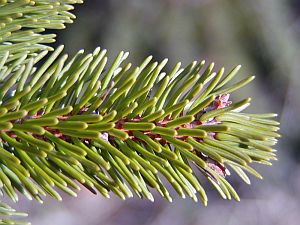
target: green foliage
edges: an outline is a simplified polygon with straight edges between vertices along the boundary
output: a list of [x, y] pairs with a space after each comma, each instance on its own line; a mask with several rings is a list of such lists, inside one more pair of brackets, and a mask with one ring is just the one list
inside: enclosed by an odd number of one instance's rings
[[[250, 98], [231, 104], [228, 99], [229, 94], [249, 83], [255, 77], [251, 76], [236, 83], [230, 84], [231, 79], [236, 75], [240, 67], [236, 67], [225, 76], [223, 67], [217, 72], [213, 72], [214, 64], [205, 65], [204, 61], [192, 63], [184, 68], [178, 63], [168, 72], [164, 69], [168, 61], [153, 62], [151, 57], [146, 58], [137, 68], [131, 68], [131, 63], [125, 63], [129, 53], [120, 52], [110, 64], [104, 49], [96, 48], [94, 52], [86, 55], [82, 50], [69, 60], [67, 55], [62, 54], [63, 46], [58, 47], [52, 54], [47, 53], [52, 49], [46, 45], [54, 40], [54, 35], [41, 33], [46, 29], [59, 29], [76, 18], [69, 12], [74, 4], [82, 1], [21, 0], [17, 1], [0, 1], [0, 178], [0, 189], [16, 203], [18, 199], [18, 192], [30, 199], [35, 199], [42, 203], [42, 196], [49, 195], [61, 201], [60, 190], [74, 196], [82, 185], [95, 194], [99, 193], [105, 197], [112, 193], [123, 199], [134, 195], [154, 201], [150, 190], [154, 189], [167, 200], [173, 201], [168, 190], [171, 186], [183, 198], [187, 196], [198, 202], [198, 195], [205, 206], [208, 198], [202, 185], [204, 179], [208, 180], [224, 199], [234, 199], [239, 201], [238, 195], [228, 181], [229, 169], [233, 171], [247, 183], [251, 183], [245, 171], [261, 179], [260, 174], [250, 166], [253, 162], [271, 165], [270, 160], [276, 160], [275, 151], [270, 147], [277, 143], [279, 122], [273, 120], [274, 114], [250, 114], [239, 112], [250, 105]], [[16, 214], [9, 207], [1, 203], [0, 214]], [[36, 64], [42, 59], [46, 60], [40, 67]], [[4, 225], [12, 223], [3, 220]]]

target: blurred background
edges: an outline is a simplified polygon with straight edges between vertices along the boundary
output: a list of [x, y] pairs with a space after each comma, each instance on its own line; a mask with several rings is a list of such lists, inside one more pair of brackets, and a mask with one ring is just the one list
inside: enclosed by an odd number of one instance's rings
[[208, 191], [209, 203], [207, 207], [188, 199], [183, 200], [175, 195], [173, 203], [169, 203], [156, 194], [154, 203], [136, 198], [123, 201], [116, 198], [106, 199], [83, 190], [76, 199], [65, 196], [62, 204], [50, 199], [45, 199], [46, 203], [42, 206], [37, 203], [23, 200], [20, 209], [29, 213], [29, 220], [35, 225], [162, 225], [168, 224], [177, 225], [253, 225], [257, 224], [272, 225], [282, 224], [295, 225], [300, 222], [300, 119], [300, 0], [256, 0], [252, 1], [228, 0], [103, 0], [99, 1], [86, 1], [84, 5], [78, 5], [75, 11], [77, 21], [58, 34], [57, 44], [65, 44], [67, 52], [72, 55], [83, 47], [88, 52], [99, 46], [108, 49], [110, 57], [115, 56], [119, 50], [129, 51], [131, 55], [129, 61], [136, 65], [149, 55], [153, 55], [156, 61], [168, 57], [170, 67], [180, 60], [185, 66], [192, 61], [205, 59], [208, 63], [216, 62], [216, 70], [223, 66], [229, 71], [238, 64], [243, 65], [239, 78], [254, 74], [257, 80], [233, 95], [235, 100], [248, 96], [254, 97], [250, 111], [255, 112], [275, 112], [279, 114], [278, 120], [282, 123], [280, 133], [284, 136], [277, 145], [279, 161], [274, 162], [272, 167], [256, 167], [263, 176], [263, 181], [252, 178], [250, 187], [233, 177], [229, 178], [234, 184], [242, 200], [241, 202], [227, 201], [220, 198], [215, 190], [206, 185]]

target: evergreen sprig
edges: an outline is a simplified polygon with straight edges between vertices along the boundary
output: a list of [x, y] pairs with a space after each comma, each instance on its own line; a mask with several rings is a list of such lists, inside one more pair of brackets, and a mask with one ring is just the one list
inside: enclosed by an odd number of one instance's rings
[[[233, 171], [250, 185], [250, 180], [245, 172], [262, 179], [260, 174], [249, 165], [253, 163], [271, 165], [270, 160], [276, 160], [275, 151], [272, 147], [280, 136], [277, 132], [279, 123], [272, 119], [277, 114], [251, 114], [240, 112], [250, 105], [250, 97], [233, 104], [229, 100], [229, 93], [241, 88], [254, 79], [253, 75], [234, 84], [229, 83], [241, 67], [238, 66], [224, 76], [224, 67], [213, 73], [214, 64], [205, 65], [205, 61], [193, 62], [183, 69], [180, 63], [174, 65], [170, 71], [164, 70], [168, 60], [153, 62], [151, 57], [146, 58], [138, 67], [134, 68], [126, 60], [128, 53], [121, 52], [109, 64], [105, 49], [96, 48], [91, 54], [84, 54], [83, 49], [69, 60], [67, 54], [62, 54], [63, 46], [58, 47], [52, 54], [48, 53], [51, 49], [46, 44], [53, 41], [55, 36], [41, 33], [44, 29], [63, 28], [63, 24], [72, 21], [75, 17], [69, 12], [71, 5], [82, 1], [45, 0], [35, 1], [26, 0], [14, 1], [0, 1], [0, 189], [16, 203], [18, 200], [18, 192], [30, 199], [35, 199], [42, 203], [42, 196], [49, 195], [61, 201], [61, 195], [56, 191], [61, 190], [73, 196], [82, 185], [95, 194], [99, 193], [105, 197], [112, 193], [123, 199], [134, 195], [154, 201], [150, 191], [154, 189], [167, 200], [172, 201], [169, 191], [170, 185], [183, 198], [187, 196], [198, 202], [198, 195], [205, 206], [208, 199], [202, 184], [204, 179], [208, 180], [224, 199], [234, 199], [239, 201], [239, 196], [228, 181], [229, 171]], [[15, 214], [11, 208], [1, 203], [0, 214], [8, 215]], [[42, 59], [46, 60], [41, 67], [35, 64]], [[12, 224], [12, 221], [2, 219], [3, 224]], [[14, 220], [16, 225], [23, 223]]]

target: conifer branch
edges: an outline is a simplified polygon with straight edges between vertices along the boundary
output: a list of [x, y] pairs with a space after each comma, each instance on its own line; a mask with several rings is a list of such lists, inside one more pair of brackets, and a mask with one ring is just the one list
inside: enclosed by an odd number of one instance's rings
[[[67, 10], [73, 9], [68, 4], [78, 3], [81, 1], [53, 1], [49, 0], [25, 1], [0, 1], [0, 21], [10, 21], [1, 26], [0, 63], [0, 189], [14, 201], [18, 202], [18, 192], [30, 199], [35, 199], [42, 203], [42, 196], [49, 195], [61, 201], [58, 189], [74, 196], [83, 185], [93, 193], [108, 197], [112, 193], [123, 199], [136, 195], [153, 201], [152, 191], [155, 190], [169, 201], [173, 201], [169, 190], [171, 186], [183, 199], [187, 196], [198, 202], [199, 196], [204, 206], [208, 203], [203, 180], [208, 180], [224, 199], [234, 199], [239, 201], [239, 196], [228, 181], [231, 170], [249, 185], [251, 181], [245, 171], [261, 179], [261, 175], [250, 166], [254, 163], [270, 165], [272, 160], [276, 160], [276, 154], [272, 147], [280, 136], [277, 132], [279, 123], [272, 119], [277, 114], [256, 114], [242, 113], [250, 104], [250, 97], [233, 104], [229, 100], [230, 94], [246, 85], [253, 80], [253, 76], [232, 84], [231, 80], [238, 72], [240, 65], [224, 76], [224, 67], [214, 73], [214, 64], [205, 65], [205, 61], [193, 62], [184, 68], [178, 63], [168, 72], [165, 67], [168, 61], [154, 62], [151, 57], [146, 58], [138, 67], [134, 68], [126, 60], [128, 53], [121, 52], [108, 64], [107, 50], [98, 48], [86, 55], [82, 49], [69, 61], [67, 55], [62, 53], [63, 46], [58, 47], [51, 55], [46, 44], [55, 37], [41, 34], [35, 29], [44, 28], [59, 28], [74, 18]], [[0, 205], [0, 213], [13, 212], [8, 206]], [[38, 68], [35, 64], [45, 57], [45, 63]], [[24, 36], [25, 29], [36, 33]]]

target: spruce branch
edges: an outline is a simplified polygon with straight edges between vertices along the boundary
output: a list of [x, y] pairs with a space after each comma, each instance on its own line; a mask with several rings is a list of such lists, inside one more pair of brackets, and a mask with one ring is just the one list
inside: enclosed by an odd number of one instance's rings
[[[108, 64], [107, 50], [98, 48], [86, 55], [82, 49], [69, 61], [67, 55], [62, 53], [63, 46], [58, 47], [52, 54], [48, 53], [49, 49], [41, 43], [49, 37], [38, 33], [18, 39], [20, 43], [16, 43], [14, 36], [23, 32], [23, 27], [16, 31], [12, 30], [9, 44], [5, 41], [0, 46], [0, 189], [16, 203], [18, 199], [18, 192], [30, 199], [35, 199], [42, 203], [42, 196], [49, 195], [58, 200], [62, 199], [57, 190], [65, 192], [72, 196], [76, 196], [81, 184], [93, 193], [108, 197], [112, 193], [123, 199], [136, 195], [153, 201], [152, 191], [155, 190], [169, 201], [173, 201], [169, 190], [171, 186], [183, 199], [187, 196], [196, 201], [200, 198], [205, 206], [208, 202], [203, 183], [205, 179], [218, 191], [222, 198], [240, 200], [238, 195], [228, 180], [231, 171], [235, 172], [244, 181], [250, 185], [250, 180], [246, 172], [258, 178], [263, 178], [251, 165], [255, 163], [270, 165], [272, 160], [276, 160], [276, 154], [272, 147], [280, 136], [277, 132], [279, 123], [272, 119], [277, 114], [251, 114], [241, 112], [250, 105], [251, 98], [247, 98], [235, 103], [229, 101], [230, 94], [246, 85], [254, 79], [254, 75], [235, 83], [230, 82], [239, 70], [240, 66], [236, 67], [226, 75], [223, 67], [214, 73], [214, 63], [206, 65], [204, 61], [193, 62], [184, 68], [178, 62], [169, 72], [165, 68], [168, 61], [154, 62], [151, 57], [146, 58], [138, 67], [132, 69], [130, 63], [126, 62], [128, 52], [121, 52]], [[30, 30], [35, 30], [36, 26], [47, 28], [57, 28], [73, 18], [67, 10], [72, 9], [69, 5], [80, 1], [57, 1], [43, 0], [34, 1], [0, 1], [0, 21], [5, 21], [9, 17], [12, 25], [3, 26], [11, 28], [25, 21]], [[39, 19], [45, 15], [51, 25], [47, 26]], [[46, 59], [42, 66], [37, 67], [37, 61]], [[0, 31], [0, 38], [6, 38], [7, 33]], [[0, 206], [0, 214], [5, 211], [8, 207]], [[12, 17], [16, 13], [21, 13], [21, 17]], [[35, 25], [34, 18], [41, 22]], [[37, 35], [39, 41], [35, 42]]]
[[[133, 195], [127, 185], [139, 196], [153, 199], [148, 187], [155, 187], [164, 198], [171, 199], [159, 176], [164, 176], [182, 197], [187, 195], [197, 201], [196, 192], [200, 191], [201, 198], [205, 206], [207, 200], [204, 190], [200, 183], [197, 172], [189, 164], [195, 164], [200, 172], [215, 185], [219, 187], [222, 197], [239, 199], [225, 178], [228, 174], [228, 166], [238, 173], [245, 181], [250, 179], [241, 171], [245, 170], [260, 178], [259, 174], [248, 165], [253, 162], [270, 164], [269, 160], [276, 160], [275, 152], [269, 147], [276, 143], [278, 122], [271, 119], [276, 114], [250, 114], [238, 112], [249, 106], [250, 98], [234, 103], [229, 102], [229, 93], [249, 83], [254, 77], [249, 77], [226, 88], [222, 88], [239, 68], [234, 69], [222, 79], [224, 68], [220, 69], [218, 73], [213, 73], [213, 63], [205, 67], [203, 62], [195, 62], [182, 69], [178, 63], [170, 72], [163, 72], [167, 60], [158, 63], [152, 62], [150, 56], [136, 68], [131, 69], [124, 62], [128, 54], [123, 52], [119, 53], [110, 66], [107, 66], [106, 50], [96, 49], [93, 53], [85, 55], [82, 50], [67, 63], [65, 54], [59, 57], [62, 47], [58, 47], [51, 55], [42, 67], [43, 73], [34, 69], [34, 63], [28, 63], [17, 69], [7, 78], [2, 81], [0, 94], [1, 98], [0, 114], [1, 138], [1, 165], [4, 170], [15, 175], [22, 193], [41, 202], [40, 195], [46, 192], [60, 201], [60, 195], [53, 189], [54, 185], [69, 193], [76, 195], [66, 184], [71, 182], [73, 186], [79, 188], [72, 180], [77, 180], [94, 193], [98, 192], [107, 197], [110, 190], [124, 199]], [[26, 78], [22, 78], [27, 67], [31, 66]], [[21, 87], [18, 81], [25, 80]], [[16, 201], [15, 194], [10, 197]]]
[[27, 222], [23, 222], [12, 220], [14, 219], [6, 218], [7, 217], [14, 217], [19, 216], [23, 217], [28, 215], [25, 213], [18, 212], [14, 209], [13, 209], [5, 203], [1, 202], [0, 203], [0, 213], [1, 217], [0, 220], [0, 224], [14, 224], [23, 225], [27, 225], [31, 224]]
[[[27, 62], [28, 58], [24, 59], [25, 54], [35, 57], [34, 61], [38, 61], [46, 54], [41, 50], [46, 50], [50, 51], [54, 49], [48, 45], [54, 42], [57, 35], [45, 32], [46, 30], [61, 29], [65, 29], [65, 24], [72, 23], [76, 17], [70, 11], [74, 9], [73, 4], [83, 3], [83, 0], [12, 0], [0, 0], [0, 57], [7, 58], [6, 62], [11, 64], [15, 62], [15, 64], [20, 65]], [[10, 72], [9, 70], [6, 72], [7, 76]]]

